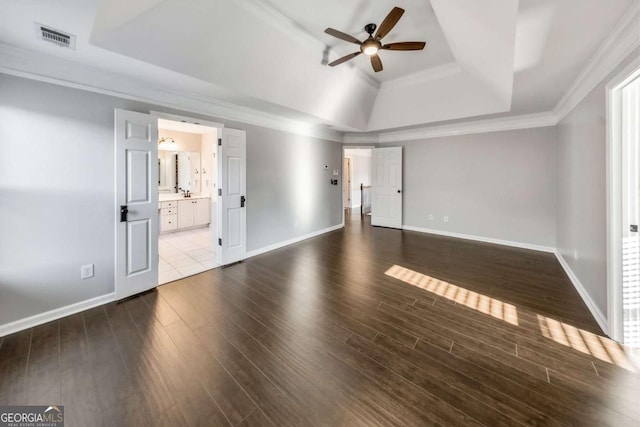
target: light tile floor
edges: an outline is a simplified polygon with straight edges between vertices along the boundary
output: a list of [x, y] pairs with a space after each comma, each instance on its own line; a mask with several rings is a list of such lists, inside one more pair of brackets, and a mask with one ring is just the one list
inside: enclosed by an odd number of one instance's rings
[[159, 237], [159, 252], [160, 256], [159, 267], [159, 285], [183, 278], [217, 267], [216, 250], [213, 232], [210, 227], [196, 229], [172, 233], [161, 234]]

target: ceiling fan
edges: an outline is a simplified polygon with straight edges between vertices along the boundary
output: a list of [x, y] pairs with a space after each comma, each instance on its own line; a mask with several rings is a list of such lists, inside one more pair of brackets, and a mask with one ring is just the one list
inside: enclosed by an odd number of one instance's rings
[[[426, 42], [401, 42], [386, 44], [381, 44], [381, 39], [389, 33], [397, 23], [403, 14], [405, 9], [394, 7], [385, 18], [382, 22], [379, 27], [372, 23], [366, 25], [364, 29], [370, 36], [363, 42], [350, 35], [332, 28], [325, 29], [325, 33], [345, 41], [360, 45], [360, 51], [349, 54], [334, 61], [328, 64], [330, 66], [335, 66], [345, 62], [363, 53], [370, 56], [372, 66], [375, 72], [383, 71], [382, 61], [378, 55], [379, 50], [422, 50], [425, 46]], [[373, 35], [377, 28], [377, 32]]]

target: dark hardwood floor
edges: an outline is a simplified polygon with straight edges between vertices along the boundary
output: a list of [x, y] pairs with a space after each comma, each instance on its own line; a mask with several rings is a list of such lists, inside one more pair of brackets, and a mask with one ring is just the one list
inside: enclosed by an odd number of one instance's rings
[[465, 425], [510, 426], [519, 425], [640, 426], [640, 382], [629, 351], [604, 337], [553, 255], [480, 243], [372, 227], [358, 216], [349, 218], [346, 228], [223, 268], [168, 284], [137, 298], [100, 307], [6, 337], [0, 340], [0, 404], [64, 404], [67, 426], [194, 426], [198, 425], [269, 426], [350, 426]]

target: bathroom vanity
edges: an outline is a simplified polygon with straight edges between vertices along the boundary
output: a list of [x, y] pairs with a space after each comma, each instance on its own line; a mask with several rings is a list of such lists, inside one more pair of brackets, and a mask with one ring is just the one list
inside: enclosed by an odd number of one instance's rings
[[211, 198], [207, 196], [194, 195], [185, 199], [182, 194], [160, 194], [158, 208], [160, 212], [160, 230], [162, 233], [167, 232], [178, 231], [191, 228], [206, 226], [210, 224], [211, 220]]

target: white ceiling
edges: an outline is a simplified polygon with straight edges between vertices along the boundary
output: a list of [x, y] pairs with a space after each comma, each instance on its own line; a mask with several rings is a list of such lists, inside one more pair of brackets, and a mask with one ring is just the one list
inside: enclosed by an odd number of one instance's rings
[[[211, 101], [233, 104], [294, 120], [323, 125], [346, 131], [366, 131], [401, 128], [496, 114], [524, 114], [550, 111], [571, 85], [588, 61], [635, 0], [398, 0], [391, 2], [356, 0], [235, 0], [47, 0], [6, 0], [0, 3], [0, 44], [42, 53], [54, 58], [42, 71], [72, 69], [75, 62], [112, 78], [122, 74], [147, 85]], [[322, 32], [329, 26], [363, 39], [365, 23], [379, 23], [394, 5], [407, 11], [385, 41], [427, 41], [426, 49], [418, 52], [380, 52], [385, 69], [375, 74], [364, 55], [337, 67], [327, 67], [325, 63], [356, 50], [357, 46], [334, 38]], [[76, 51], [68, 51], [36, 39], [32, 22], [36, 21], [77, 35]], [[0, 54], [0, 67], [13, 60]]]

